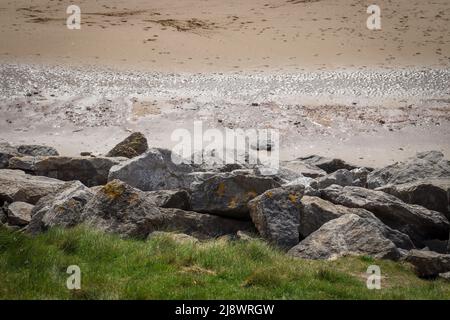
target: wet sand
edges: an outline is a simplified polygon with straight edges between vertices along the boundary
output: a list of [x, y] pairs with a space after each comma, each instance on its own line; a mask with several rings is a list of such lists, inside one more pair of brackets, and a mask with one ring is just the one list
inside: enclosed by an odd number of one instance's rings
[[103, 154], [132, 131], [138, 130], [145, 133], [151, 146], [170, 147], [175, 143], [169, 139], [173, 130], [180, 128], [192, 129], [194, 121], [203, 121], [205, 128], [272, 128], [281, 132], [280, 152], [282, 159], [308, 155], [313, 153], [341, 158], [361, 165], [379, 166], [403, 159], [419, 151], [440, 150], [450, 157], [450, 22], [450, 4], [447, 0], [423, 1], [377, 1], [382, 10], [382, 31], [370, 31], [366, 27], [368, 1], [345, 0], [293, 1], [205, 1], [193, 0], [78, 1], [82, 11], [82, 30], [68, 30], [65, 26], [69, 1], [36, 0], [30, 5], [29, 0], [2, 1], [0, 10], [0, 142], [45, 144], [55, 146], [61, 154], [76, 155], [84, 151]]

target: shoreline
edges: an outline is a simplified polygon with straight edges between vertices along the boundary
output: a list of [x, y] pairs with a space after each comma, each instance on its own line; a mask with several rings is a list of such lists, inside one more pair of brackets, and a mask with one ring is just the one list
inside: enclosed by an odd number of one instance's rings
[[0, 64], [0, 74], [4, 82], [0, 89], [0, 110], [4, 115], [0, 132], [1, 142], [47, 144], [55, 147], [63, 154], [73, 156], [85, 151], [101, 154], [133, 131], [142, 131], [148, 138], [151, 146], [169, 148], [175, 144], [170, 138], [172, 130], [183, 128], [192, 130], [194, 121], [202, 121], [205, 128], [230, 129], [269, 128], [279, 130], [281, 139], [279, 148], [281, 160], [316, 154], [340, 158], [361, 165], [376, 167], [402, 160], [422, 151], [439, 150], [450, 156], [450, 95], [445, 84], [450, 82], [450, 69], [350, 70], [256, 75], [227, 73], [217, 74], [205, 73], [185, 74], [129, 71], [125, 72], [99, 68], [21, 64]]

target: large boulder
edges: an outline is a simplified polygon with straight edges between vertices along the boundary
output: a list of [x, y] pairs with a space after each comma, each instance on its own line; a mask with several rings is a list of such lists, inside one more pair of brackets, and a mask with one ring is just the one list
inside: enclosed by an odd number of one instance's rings
[[9, 160], [14, 157], [23, 156], [57, 156], [58, 152], [54, 148], [45, 146], [37, 145], [25, 145], [13, 146], [8, 143], [0, 143], [0, 169], [5, 169], [9, 167]]
[[46, 195], [55, 191], [65, 183], [59, 180], [45, 177], [29, 175], [22, 171], [16, 170], [2, 169], [0, 172], [0, 206], [5, 202], [11, 203], [18, 201], [34, 204], [41, 198]]
[[140, 132], [135, 132], [130, 135], [108, 152], [106, 156], [109, 157], [120, 157], [133, 158], [140, 155], [144, 153], [148, 150], [148, 145], [146, 137]]
[[375, 170], [369, 174], [367, 179], [368, 187], [373, 189], [390, 184], [402, 184], [425, 179], [425, 180], [437, 178], [450, 178], [450, 161], [445, 159], [443, 154], [438, 151], [431, 151], [419, 153], [415, 156], [403, 162], [396, 163], [388, 166], [381, 169]]
[[77, 226], [81, 221], [81, 215], [85, 205], [94, 196], [94, 192], [78, 181], [73, 181], [71, 182], [67, 182], [54, 192], [40, 199], [33, 209], [31, 216], [31, 221], [28, 228], [28, 231], [33, 234], [37, 234], [43, 232], [52, 227], [59, 226], [57, 227], [67, 228]]
[[297, 245], [287, 253], [295, 257], [307, 259], [335, 259], [343, 256], [354, 255], [366, 255], [378, 258], [397, 260], [401, 257], [400, 252], [394, 243], [386, 237], [386, 226], [377, 220], [364, 218], [354, 214], [346, 214], [346, 215], [328, 222]]
[[432, 210], [438, 211], [445, 214], [450, 220], [450, 178], [442, 178], [440, 179], [428, 179], [415, 181], [402, 184], [391, 184], [375, 189], [381, 191], [394, 195], [406, 203], [417, 204]]
[[288, 249], [299, 243], [299, 210], [304, 190], [304, 186], [298, 185], [297, 186], [283, 187], [269, 190], [255, 198], [248, 203], [251, 218], [261, 236], [273, 243], [282, 248]]
[[[300, 209], [300, 216], [299, 233], [301, 238], [305, 238], [320, 228], [324, 224], [331, 220], [337, 219], [347, 214], [354, 214], [367, 219], [373, 219], [381, 223], [379, 219], [369, 211], [361, 208], [350, 208], [334, 204], [318, 197], [310, 196], [304, 196], [302, 199]], [[385, 236], [393, 242], [397, 247], [408, 250], [415, 247], [408, 236], [395, 229], [385, 226]]]
[[407, 253], [405, 260], [413, 265], [418, 276], [426, 278], [435, 277], [443, 273], [450, 272], [450, 254], [440, 254], [432, 251], [422, 250], [412, 250]]
[[156, 191], [151, 191], [145, 192], [150, 201], [152, 201], [156, 206], [164, 208], [175, 208], [185, 210], [190, 210], [190, 194], [185, 190], [160, 190]]
[[340, 169], [344, 169], [351, 170], [357, 168], [357, 166], [352, 165], [340, 159], [323, 157], [324, 156], [312, 155], [311, 156], [303, 157], [297, 159], [301, 161], [310, 165], [315, 166], [323, 170], [329, 174], [334, 172]]
[[159, 208], [151, 201], [145, 192], [132, 187], [121, 181], [117, 180], [113, 180], [98, 190], [94, 197], [90, 199], [84, 208], [81, 218], [82, 221], [98, 229], [108, 232], [116, 233], [124, 237], [131, 237], [145, 239], [152, 231], [175, 231], [193, 235], [199, 238], [215, 237], [227, 234], [233, 234], [240, 230], [245, 230], [251, 228], [250, 222], [237, 221], [200, 213], [185, 211], [179, 209]]
[[320, 191], [323, 198], [336, 204], [352, 208], [362, 208], [371, 212], [385, 224], [408, 235], [417, 247], [424, 247], [423, 240], [438, 239], [444, 240], [448, 237], [449, 227], [449, 223], [445, 216], [439, 212], [433, 211], [417, 205], [406, 204], [396, 197], [382, 192], [353, 186], [342, 187], [334, 185]]
[[29, 224], [31, 219], [31, 213], [34, 206], [28, 203], [22, 202], [14, 202], [10, 204], [9, 204], [7, 208], [7, 221], [9, 225], [20, 226], [25, 226]]
[[351, 186], [353, 183], [353, 173], [350, 171], [346, 169], [339, 169], [332, 173], [318, 179], [318, 188], [323, 189], [334, 184], [342, 186]]
[[10, 158], [17, 156], [20, 156], [20, 154], [17, 150], [17, 147], [12, 146], [8, 143], [0, 143], [0, 169], [4, 169], [8, 168]]
[[172, 158], [172, 151], [158, 148], [152, 148], [142, 155], [124, 162], [111, 168], [109, 175], [109, 181], [116, 179], [123, 181], [132, 186], [141, 190], [146, 191], [181, 189], [189, 187], [189, 182], [186, 176], [196, 170], [191, 164], [181, 163], [181, 159], [177, 159], [174, 154], [175, 163]]
[[249, 210], [247, 205], [249, 201], [266, 191], [280, 186], [280, 184], [270, 177], [258, 176], [251, 174], [246, 174], [233, 172], [231, 173], [218, 173], [202, 181], [192, 183], [191, 203], [192, 211], [209, 213], [232, 218], [245, 219], [250, 219]]
[[102, 185], [107, 183], [109, 171], [111, 167], [120, 163], [126, 159], [124, 158], [87, 157], [38, 157], [27, 156], [23, 157], [14, 157], [9, 160], [9, 169], [19, 169], [31, 174], [41, 176], [45, 176], [65, 181], [71, 181], [78, 180], [87, 186], [91, 186]]
[[293, 171], [303, 176], [313, 178], [318, 178], [326, 175], [327, 173], [322, 169], [316, 166], [302, 160], [298, 159], [293, 159], [295, 160], [290, 160], [281, 162], [281, 167], [292, 170]]
[[41, 145], [20, 145], [16, 147], [19, 154], [23, 156], [59, 156], [58, 152], [55, 148]]

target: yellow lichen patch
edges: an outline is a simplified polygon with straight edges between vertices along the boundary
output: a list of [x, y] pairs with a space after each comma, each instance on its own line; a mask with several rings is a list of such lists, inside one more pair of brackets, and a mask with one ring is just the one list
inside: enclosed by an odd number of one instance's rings
[[236, 208], [237, 206], [237, 201], [236, 197], [233, 197], [230, 201], [228, 205], [229, 208]]
[[219, 183], [218, 187], [216, 193], [217, 191], [217, 193], [221, 198], [225, 193], [225, 184], [223, 183]]
[[289, 194], [289, 196], [288, 196], [290, 201], [294, 204], [296, 204], [298, 199], [297, 195], [293, 194]]
[[122, 195], [125, 190], [125, 189], [124, 185], [117, 181], [112, 181], [105, 185], [102, 189], [103, 193], [111, 199], [113, 200], [117, 198], [121, 195]]

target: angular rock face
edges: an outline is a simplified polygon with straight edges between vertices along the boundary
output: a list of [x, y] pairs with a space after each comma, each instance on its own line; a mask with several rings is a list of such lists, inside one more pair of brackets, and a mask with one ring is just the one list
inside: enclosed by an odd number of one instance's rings
[[384, 186], [376, 189], [375, 190], [386, 192], [395, 196], [407, 203], [420, 205], [429, 209], [432, 210], [438, 211], [445, 214], [450, 220], [450, 178], [445, 179], [429, 179], [416, 181], [402, 184], [394, 185], [393, 184]]
[[326, 175], [327, 173], [322, 169], [316, 166], [302, 160], [296, 159], [295, 160], [285, 161], [281, 162], [281, 167], [292, 170], [296, 173], [306, 177], [314, 178], [318, 178]]
[[7, 221], [10, 225], [19, 226], [24, 226], [28, 225], [31, 219], [31, 213], [34, 206], [30, 204], [23, 202], [14, 202], [10, 204], [9, 203], [7, 210]]
[[121, 142], [115, 146], [112, 150], [107, 153], [106, 157], [125, 157], [130, 159], [140, 155], [144, 153], [148, 150], [148, 145], [147, 140], [143, 134], [139, 132], [133, 133]]
[[353, 173], [346, 169], [339, 169], [332, 173], [318, 179], [318, 188], [323, 189], [334, 184], [342, 186], [351, 186], [353, 183]]
[[0, 172], [0, 206], [5, 202], [11, 203], [18, 201], [34, 204], [41, 198], [46, 195], [55, 191], [65, 183], [62, 181], [46, 177], [27, 175], [23, 171], [17, 170], [2, 169]]
[[29, 155], [32, 156], [57, 156], [58, 152], [54, 148], [45, 146], [37, 145], [27, 145], [13, 146], [7, 143], [0, 143], [0, 169], [5, 169], [9, 167], [9, 161], [12, 157], [25, 156]]
[[158, 191], [153, 191], [145, 192], [150, 201], [152, 201], [156, 206], [164, 208], [175, 208], [185, 210], [190, 210], [190, 197], [189, 193], [185, 190], [162, 190]]
[[400, 258], [400, 253], [394, 243], [385, 236], [386, 230], [384, 225], [378, 221], [373, 219], [367, 219], [354, 214], [347, 214], [339, 218], [332, 220], [326, 223], [320, 228], [290, 250], [288, 254], [299, 258], [310, 259], [335, 259], [343, 256], [352, 255], [368, 255], [377, 258], [389, 259], [396, 260]]
[[57, 150], [52, 147], [45, 146], [39, 145], [21, 145], [17, 147], [17, 151], [23, 156], [59, 156], [59, 154]]
[[282, 248], [288, 249], [299, 243], [299, 211], [304, 190], [304, 186], [300, 186], [282, 187], [269, 190], [252, 200], [248, 204], [251, 218], [261, 236], [273, 243]]
[[444, 159], [444, 155], [440, 152], [436, 151], [419, 153], [414, 157], [402, 162], [391, 165], [384, 168], [373, 171], [368, 176], [368, 187], [373, 189], [390, 184], [402, 184], [424, 179], [426, 180], [436, 178], [450, 178], [450, 161]]
[[316, 155], [311, 155], [311, 156], [299, 158], [298, 160], [300, 160], [308, 164], [318, 167], [323, 170], [328, 174], [332, 173], [340, 169], [344, 169], [351, 170], [357, 168], [356, 166], [349, 164], [344, 161], [340, 159], [336, 159], [328, 158]]
[[371, 212], [385, 224], [408, 235], [417, 247], [423, 247], [423, 240], [434, 239], [439, 239], [443, 240], [448, 237], [449, 223], [443, 214], [425, 208], [417, 205], [406, 204], [399, 199], [383, 192], [357, 187], [341, 187], [334, 185], [321, 191], [322, 197], [327, 200], [337, 204], [352, 208], [362, 208]]
[[73, 181], [78, 180], [87, 186], [93, 186], [105, 184], [107, 182], [109, 171], [111, 167], [120, 163], [126, 158], [76, 157], [36, 157], [26, 156], [24, 157], [15, 157], [10, 159], [9, 166], [12, 169], [19, 169], [35, 175], [49, 177], [65, 181]]
[[66, 228], [73, 227], [81, 222], [81, 214], [87, 202], [94, 196], [94, 192], [78, 181], [74, 181], [72, 182], [67, 182], [56, 191], [40, 199], [34, 208], [33, 208], [31, 221], [27, 231], [33, 234], [37, 234], [45, 231], [51, 227], [61, 227]]
[[17, 148], [10, 145], [11, 144], [5, 143], [0, 143], [0, 169], [4, 169], [8, 168], [9, 163], [9, 159], [16, 156], [19, 156], [20, 154], [17, 150]]
[[247, 203], [257, 196], [270, 189], [278, 188], [280, 184], [271, 178], [262, 176], [257, 176], [249, 174], [229, 173], [216, 174], [204, 180], [192, 184], [191, 202], [192, 210], [199, 212], [210, 213], [232, 218], [243, 219], [250, 219]]
[[450, 272], [450, 254], [440, 254], [435, 252], [423, 250], [410, 250], [405, 259], [406, 261], [414, 265], [416, 272], [418, 276], [426, 278], [435, 277], [442, 273]]
[[185, 175], [195, 171], [193, 166], [186, 164], [177, 164], [172, 161], [172, 153], [170, 150], [154, 148], [149, 150], [142, 155], [122, 163], [111, 168], [109, 175], [109, 181], [116, 179], [126, 182], [129, 185], [144, 191], [179, 189], [187, 188], [189, 184]]
[[[383, 223], [369, 211], [359, 208], [348, 208], [340, 205], [336, 205], [330, 202], [317, 197], [304, 196], [301, 201], [302, 203], [300, 209], [300, 219], [299, 232], [301, 237], [304, 238], [317, 230], [324, 224], [329, 221], [340, 217], [347, 214], [355, 214], [363, 218], [376, 220], [379, 223]], [[385, 226], [385, 236], [395, 244], [399, 248], [410, 250], [415, 247], [408, 236], [395, 229]]]
[[81, 220], [94, 227], [104, 231], [118, 234], [125, 237], [131, 237], [145, 239], [151, 232], [160, 230], [181, 232], [201, 238], [214, 237], [230, 233], [233, 234], [240, 230], [252, 228], [250, 222], [235, 221], [205, 214], [174, 209], [159, 208], [147, 197], [146, 193], [132, 187], [118, 180], [113, 180], [98, 190], [94, 197], [87, 203], [82, 213]]

